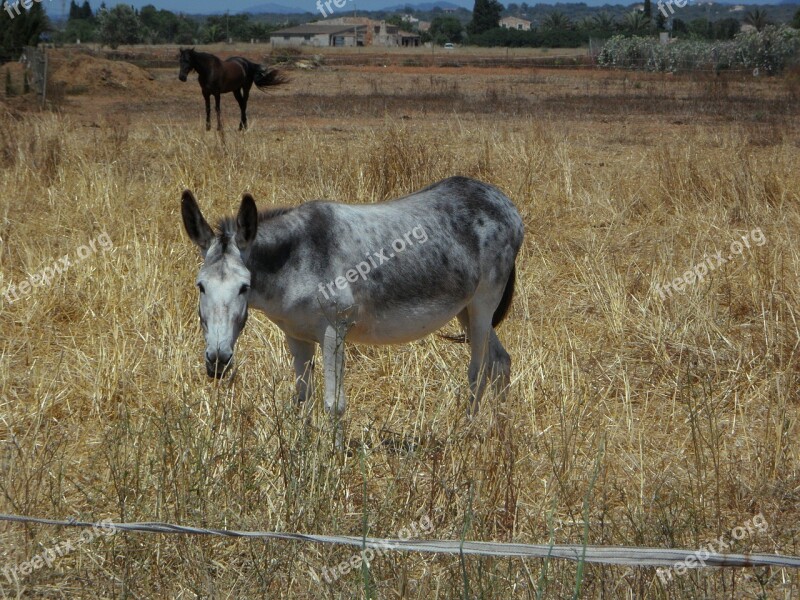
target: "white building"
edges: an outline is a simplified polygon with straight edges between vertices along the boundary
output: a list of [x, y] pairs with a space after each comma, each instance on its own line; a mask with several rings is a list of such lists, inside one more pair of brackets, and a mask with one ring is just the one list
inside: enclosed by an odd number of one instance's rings
[[270, 40], [273, 47], [303, 46], [326, 47], [330, 46], [345, 47], [351, 47], [364, 44], [367, 28], [362, 25], [330, 25], [308, 24], [275, 31], [270, 34]]
[[531, 31], [531, 21], [512, 16], [508, 16], [501, 19], [499, 23], [501, 27], [508, 29], [512, 29], [526, 31]]

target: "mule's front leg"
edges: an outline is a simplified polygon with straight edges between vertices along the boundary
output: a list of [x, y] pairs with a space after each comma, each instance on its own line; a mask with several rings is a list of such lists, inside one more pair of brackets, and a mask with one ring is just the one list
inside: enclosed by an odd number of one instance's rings
[[221, 116], [220, 101], [220, 95], [215, 93], [215, 107], [217, 119], [218, 127], [218, 131], [222, 130]]
[[293, 365], [295, 373], [295, 400], [297, 404], [303, 403], [310, 398], [313, 391], [313, 361], [315, 352], [316, 344], [312, 342], [307, 342], [293, 338], [286, 336], [287, 345], [292, 355]]
[[328, 326], [325, 332], [323, 344], [324, 389], [324, 400], [326, 412], [330, 415], [334, 429], [334, 445], [339, 450], [344, 450], [344, 439], [343, 426], [341, 419], [346, 407], [346, 400], [343, 386], [344, 368], [344, 340], [346, 333], [346, 328], [338, 328], [334, 326]]

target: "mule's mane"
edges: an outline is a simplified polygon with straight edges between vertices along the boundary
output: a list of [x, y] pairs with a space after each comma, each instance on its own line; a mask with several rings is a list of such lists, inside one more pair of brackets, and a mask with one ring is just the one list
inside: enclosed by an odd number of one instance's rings
[[[237, 226], [236, 217], [225, 217], [218, 221], [216, 235], [221, 251], [224, 254], [227, 250], [228, 245], [235, 239], [237, 231]], [[295, 208], [291, 207], [279, 207], [263, 210], [258, 213], [258, 224], [265, 222], [291, 212]]]

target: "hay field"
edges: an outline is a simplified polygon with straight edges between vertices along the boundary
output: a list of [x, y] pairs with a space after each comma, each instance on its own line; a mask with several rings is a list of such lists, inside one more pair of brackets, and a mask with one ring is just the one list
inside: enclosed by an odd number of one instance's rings
[[[268, 96], [253, 94], [249, 132], [238, 134], [234, 100], [224, 97], [225, 133], [204, 132], [198, 86], [176, 82], [176, 72], [158, 72], [145, 92], [98, 85], [62, 98], [55, 112], [26, 111], [25, 98], [10, 99], [0, 115], [0, 293], [68, 256], [72, 266], [13, 302], [0, 297], [0, 512], [83, 520], [162, 521], [194, 526], [392, 537], [429, 518], [431, 538], [700, 548], [761, 515], [768, 526], [733, 542], [728, 551], [800, 554], [798, 295], [800, 198], [797, 76], [763, 80], [603, 73], [355, 68], [292, 74], [293, 84]], [[512, 357], [512, 390], [504, 403], [488, 400], [471, 423], [465, 414], [468, 349], [434, 337], [397, 347], [349, 346], [347, 434], [353, 453], [335, 453], [318, 386], [310, 423], [290, 403], [293, 373], [279, 330], [254, 311], [237, 346], [237, 376], [218, 383], [206, 378], [193, 281], [200, 261], [180, 225], [179, 193], [191, 187], [208, 217], [233, 213], [244, 190], [252, 192], [261, 207], [291, 205], [316, 197], [370, 203], [401, 195], [456, 173], [498, 184], [516, 203], [526, 224], [515, 302], [499, 334]], [[312, 577], [352, 557], [352, 548], [149, 534], [101, 536], [11, 582], [2, 572], [81, 534], [78, 530], [0, 524], [0, 598], [567, 598], [798, 598], [800, 579], [795, 571], [747, 569], [689, 571], [664, 584], [652, 568], [629, 569], [558, 562], [390, 554], [374, 559], [369, 575], [351, 572], [330, 583]], [[719, 252], [729, 259], [678, 292], [658, 290]]]

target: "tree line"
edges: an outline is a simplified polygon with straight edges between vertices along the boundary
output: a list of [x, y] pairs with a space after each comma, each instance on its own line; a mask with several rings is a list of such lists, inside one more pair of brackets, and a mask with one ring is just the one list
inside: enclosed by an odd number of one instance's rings
[[126, 44], [160, 44], [173, 43], [186, 45], [219, 42], [231, 39], [238, 41], [248, 41], [252, 39], [267, 40], [271, 31], [278, 29], [277, 25], [257, 20], [247, 14], [192, 17], [147, 5], [138, 10], [126, 4], [119, 4], [109, 9], [103, 1], [94, 12], [88, 0], [79, 5], [75, 0], [71, 0], [66, 25], [60, 30], [54, 29], [39, 3], [35, 3], [27, 10], [20, 3], [20, 13], [11, 20], [10, 26], [0, 32], [0, 55], [7, 57], [19, 52], [24, 45], [35, 45], [42, 40], [57, 43], [100, 43], [113, 48]]
[[[714, 20], [704, 17], [683, 19], [665, 12], [660, 3], [654, 8], [651, 0], [644, 0], [644, 10], [629, 10], [619, 6], [605, 7], [597, 12], [584, 4], [551, 6], [510, 3], [505, 7], [497, 0], [475, 0], [473, 11], [461, 10], [454, 15], [432, 10], [429, 31], [421, 33], [424, 42], [469, 44], [483, 46], [575, 47], [587, 44], [590, 39], [606, 39], [616, 35], [645, 36], [668, 30], [682, 37], [711, 40], [730, 40], [740, 31], [741, 21], [729, 16]], [[180, 44], [185, 45], [222, 42], [229, 39], [234, 41], [267, 40], [272, 31], [298, 23], [271, 23], [266, 18], [242, 14], [194, 17], [147, 5], [138, 10], [126, 4], [120, 4], [108, 9], [103, 1], [95, 12], [88, 0], [71, 0], [66, 25], [58, 30], [52, 27], [40, 3], [35, 2], [26, 10], [20, 2], [20, 11], [0, 33], [0, 60], [10, 60], [26, 45], [35, 45], [40, 41], [59, 43], [100, 43], [113, 48], [125, 44]], [[532, 20], [531, 31], [500, 28], [500, 18], [511, 15]], [[755, 8], [743, 19], [760, 31], [771, 21], [764, 8]], [[403, 15], [380, 13], [380, 17], [411, 31], [416, 26], [405, 20]], [[790, 25], [800, 29], [800, 9]], [[691, 15], [693, 7], [681, 8], [681, 16]]]
[[[542, 6], [531, 7], [525, 3], [510, 3], [506, 9], [498, 0], [475, 0], [471, 20], [466, 23], [453, 16], [438, 16], [431, 21], [430, 33], [434, 41], [441, 43], [450, 42], [482, 46], [531, 47], [576, 47], [587, 44], [590, 39], [607, 39], [617, 35], [634, 36], [656, 35], [663, 31], [670, 31], [673, 35], [698, 40], [732, 40], [741, 30], [742, 23], [747, 23], [760, 31], [772, 22], [764, 8], [755, 8], [746, 13], [743, 21], [729, 16], [713, 20], [703, 17], [682, 19], [662, 9], [660, 3], [654, 12], [651, 0], [644, 0], [643, 10], [635, 9], [614, 16], [607, 10], [601, 10], [593, 15], [574, 20], [558, 7], [549, 9], [541, 18], [534, 21], [529, 13]], [[501, 17], [511, 15], [532, 21], [530, 31], [500, 27]], [[800, 28], [800, 10], [796, 10], [791, 24], [794, 28]]]

